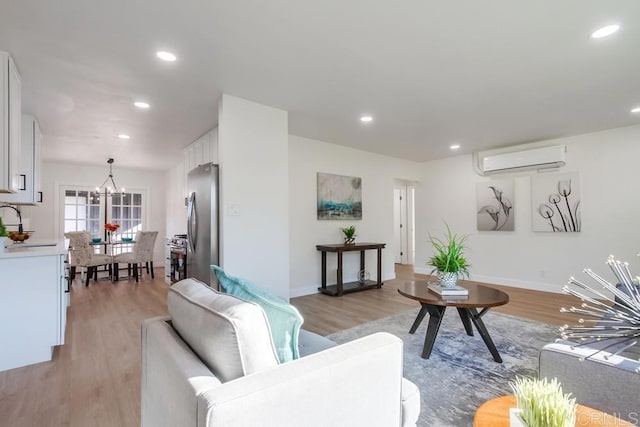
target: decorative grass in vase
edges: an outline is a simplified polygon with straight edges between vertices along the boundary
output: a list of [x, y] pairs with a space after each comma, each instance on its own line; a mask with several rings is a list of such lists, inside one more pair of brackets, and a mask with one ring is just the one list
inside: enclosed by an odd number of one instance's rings
[[575, 399], [570, 399], [571, 393], [563, 394], [560, 383], [554, 378], [550, 380], [546, 378], [541, 379], [525, 378], [520, 377], [509, 383], [516, 397], [519, 414], [519, 418], [526, 427], [575, 427], [576, 407]]

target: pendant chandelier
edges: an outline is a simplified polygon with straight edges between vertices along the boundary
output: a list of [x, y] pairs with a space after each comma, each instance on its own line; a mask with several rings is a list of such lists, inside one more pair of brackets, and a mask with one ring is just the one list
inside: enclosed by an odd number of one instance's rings
[[114, 162], [114, 158], [110, 158], [106, 161], [109, 165], [109, 173], [107, 177], [101, 185], [96, 187], [96, 192], [98, 195], [103, 193], [106, 197], [107, 194], [111, 195], [118, 194], [124, 194], [125, 190], [124, 188], [121, 188], [119, 192], [113, 176], [112, 165]]

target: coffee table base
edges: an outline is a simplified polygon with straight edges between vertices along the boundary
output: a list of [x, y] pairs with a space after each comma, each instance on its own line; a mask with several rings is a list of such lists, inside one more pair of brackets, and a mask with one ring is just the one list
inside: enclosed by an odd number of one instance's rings
[[[427, 359], [430, 357], [444, 314], [446, 310], [446, 306], [441, 306], [421, 303], [421, 308], [413, 324], [410, 329], [409, 333], [414, 334], [428, 312], [429, 314], [429, 321], [421, 358]], [[458, 307], [457, 309], [467, 335], [473, 336], [473, 330], [471, 323], [475, 326], [494, 359], [498, 364], [503, 362], [481, 318], [490, 309], [486, 307], [479, 312], [474, 308], [462, 308]]]

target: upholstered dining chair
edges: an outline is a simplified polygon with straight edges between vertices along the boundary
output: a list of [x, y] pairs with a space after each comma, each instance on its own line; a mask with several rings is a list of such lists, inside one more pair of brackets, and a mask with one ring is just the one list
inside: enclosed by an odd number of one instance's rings
[[68, 232], [63, 235], [70, 240], [69, 247], [69, 261], [71, 280], [73, 282], [76, 271], [76, 267], [86, 268], [86, 277], [85, 286], [88, 286], [91, 276], [97, 281], [97, 267], [105, 265], [108, 266], [109, 274], [112, 277], [112, 272], [113, 256], [101, 254], [96, 254], [93, 248], [90, 244], [91, 240], [91, 236], [89, 232]]
[[153, 263], [153, 257], [154, 247], [158, 232], [156, 231], [138, 231], [134, 239], [135, 243], [134, 244], [133, 251], [119, 254], [114, 256], [115, 273], [116, 281], [118, 278], [119, 263], [127, 263], [129, 274], [133, 266], [133, 275], [138, 283], [140, 275], [139, 272], [139, 267], [144, 263], [148, 274], [150, 273], [152, 278], [154, 278]]

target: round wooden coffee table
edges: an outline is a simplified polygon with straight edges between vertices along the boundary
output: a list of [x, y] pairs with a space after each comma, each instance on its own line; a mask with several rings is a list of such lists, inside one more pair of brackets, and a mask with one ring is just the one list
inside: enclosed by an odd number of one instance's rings
[[[514, 395], [509, 395], [496, 398], [488, 401], [481, 405], [475, 413], [473, 427], [510, 427], [509, 414], [509, 409], [516, 407], [516, 400]], [[613, 416], [585, 406], [577, 405], [576, 416], [576, 426], [586, 427], [599, 426], [632, 426], [632, 424]]]
[[[428, 289], [428, 281], [408, 281], [397, 290], [401, 295], [420, 302], [421, 308], [409, 332], [413, 335], [428, 312], [429, 314], [429, 321], [422, 354], [422, 358], [429, 359], [444, 314], [447, 307], [456, 307], [467, 334], [473, 337], [473, 329], [471, 323], [475, 326], [496, 362], [502, 363], [502, 360], [481, 318], [492, 307], [508, 304], [509, 295], [502, 291], [482, 285], [467, 283], [463, 285], [470, 292], [467, 297], [454, 297], [442, 296]], [[479, 313], [477, 308], [482, 308]]]

